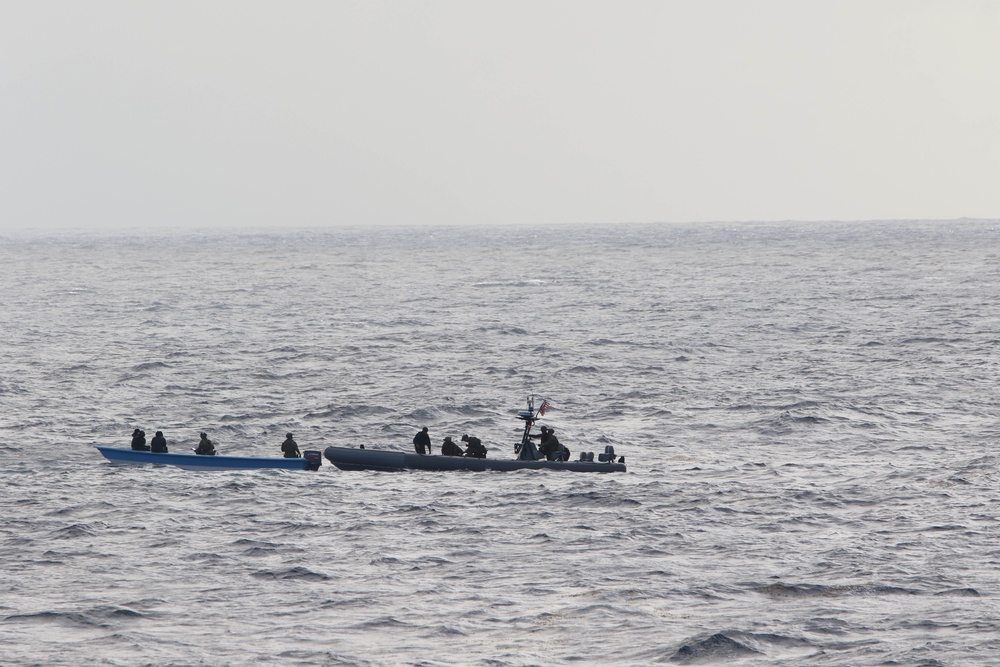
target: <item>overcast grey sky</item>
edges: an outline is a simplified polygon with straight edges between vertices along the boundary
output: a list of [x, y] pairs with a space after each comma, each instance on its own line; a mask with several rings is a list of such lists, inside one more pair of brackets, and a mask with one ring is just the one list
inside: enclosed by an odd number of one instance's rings
[[1000, 3], [982, 1], [774, 0], [447, 2], [179, 2], [59, 2], [3, 0], [0, 4], [0, 231], [67, 228], [195, 227], [859, 219], [1000, 217]]

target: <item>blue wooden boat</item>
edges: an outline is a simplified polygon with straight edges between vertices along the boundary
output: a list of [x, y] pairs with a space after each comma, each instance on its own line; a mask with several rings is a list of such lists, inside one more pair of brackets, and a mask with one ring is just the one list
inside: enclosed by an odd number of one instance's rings
[[100, 446], [95, 446], [112, 464], [140, 465], [147, 464], [176, 466], [188, 470], [210, 470], [215, 471], [264, 469], [317, 470], [321, 464], [320, 451], [306, 451], [303, 458], [261, 457], [219, 455], [211, 456], [181, 453], [156, 453], [148, 451]]

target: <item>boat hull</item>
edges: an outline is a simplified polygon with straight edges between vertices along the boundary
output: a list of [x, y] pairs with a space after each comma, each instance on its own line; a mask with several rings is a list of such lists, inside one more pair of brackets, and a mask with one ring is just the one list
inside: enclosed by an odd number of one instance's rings
[[210, 456], [176, 453], [156, 453], [147, 451], [97, 446], [96, 447], [112, 464], [133, 465], [155, 464], [160, 465], [170, 465], [189, 470], [210, 470], [215, 471], [238, 470], [271, 469], [307, 470], [307, 461], [303, 458], [225, 456], [221, 455]]
[[420, 470], [435, 471], [469, 470], [476, 471], [508, 471], [526, 469], [583, 472], [626, 472], [626, 467], [624, 463], [584, 462], [579, 461], [561, 462], [540, 460], [532, 461], [497, 459], [482, 459], [452, 456], [428, 455], [382, 450], [359, 449], [330, 446], [324, 450], [324, 456], [332, 464], [342, 470], [354, 471], [363, 470], [390, 471]]

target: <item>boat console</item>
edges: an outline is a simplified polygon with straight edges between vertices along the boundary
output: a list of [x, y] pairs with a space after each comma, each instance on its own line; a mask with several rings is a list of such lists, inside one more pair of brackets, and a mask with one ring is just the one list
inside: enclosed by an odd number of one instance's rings
[[[545, 400], [536, 411], [534, 404], [534, 397], [530, 396], [528, 400], [528, 408], [517, 412], [517, 418], [525, 422], [521, 442], [514, 445], [518, 460], [527, 461], [539, 460], [544, 458], [531, 439], [531, 430], [540, 416], [544, 415], [550, 404]], [[598, 462], [610, 464], [616, 463], [616, 454], [612, 445], [606, 445], [604, 453], [598, 455]], [[594, 463], [594, 452], [581, 452], [577, 462]], [[617, 459], [617, 463], [624, 464], [626, 459], [623, 456]]]

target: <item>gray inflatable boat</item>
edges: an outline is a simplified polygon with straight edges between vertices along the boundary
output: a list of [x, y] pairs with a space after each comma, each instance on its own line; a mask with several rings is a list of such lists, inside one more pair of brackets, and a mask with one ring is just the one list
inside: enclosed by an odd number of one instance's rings
[[626, 472], [625, 457], [616, 458], [613, 447], [608, 445], [595, 461], [593, 452], [582, 452], [578, 461], [546, 460], [532, 441], [531, 428], [549, 405], [546, 400], [536, 412], [532, 398], [528, 400], [528, 409], [518, 412], [518, 418], [525, 422], [524, 431], [521, 442], [515, 446], [516, 459], [496, 459], [461, 456], [427, 455], [389, 450], [366, 449], [363, 445], [358, 448], [329, 446], [324, 451], [325, 458], [339, 469], [350, 471], [366, 470], [387, 471], [421, 470], [436, 471], [469, 470], [474, 471], [508, 471], [525, 469], [582, 472]]

